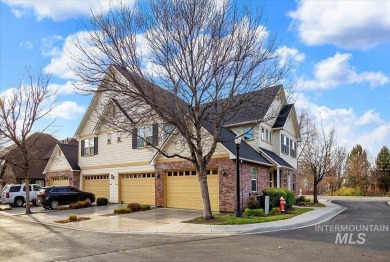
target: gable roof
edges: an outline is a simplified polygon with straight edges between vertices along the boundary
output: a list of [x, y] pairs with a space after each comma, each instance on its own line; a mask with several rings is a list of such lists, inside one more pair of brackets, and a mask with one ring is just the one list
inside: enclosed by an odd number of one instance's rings
[[77, 145], [71, 144], [58, 144], [59, 147], [63, 154], [67, 160], [72, 169], [73, 170], [78, 171], [76, 170], [81, 170], [79, 166], [78, 165], [78, 143]]
[[267, 159], [271, 159], [269, 160], [282, 167], [284, 167], [290, 169], [294, 169], [292, 166], [283, 159], [280, 157], [275, 153], [266, 149], [259, 147], [261, 153], [265, 155]]
[[292, 108], [293, 108], [293, 104], [286, 104], [281, 110], [273, 126], [273, 128], [282, 128], [284, 125]]
[[230, 126], [242, 123], [253, 122], [260, 120], [264, 118], [272, 103], [274, 99], [281, 89], [283, 89], [282, 84], [277, 86], [268, 87], [248, 94], [252, 96], [251, 100], [255, 100], [255, 103], [251, 103], [251, 105], [246, 107], [242, 108], [239, 113], [236, 114], [229, 119], [225, 122], [225, 126]]
[[[27, 138], [26, 142], [28, 147], [30, 147], [29, 153], [30, 163], [30, 167], [28, 173], [29, 178], [34, 179], [45, 179], [43, 172], [48, 161], [47, 155], [53, 151], [55, 146], [59, 141], [52, 136], [48, 134], [36, 132]], [[9, 164], [14, 174], [15, 178], [23, 178], [25, 177], [22, 169], [18, 167], [10, 164], [12, 163], [21, 164], [21, 159], [22, 154], [19, 148], [14, 146], [4, 157], [4, 158]]]
[[[239, 152], [240, 156], [240, 160], [241, 159], [262, 164], [268, 166], [272, 166], [274, 165], [265, 158], [258, 152], [248, 144], [247, 144], [245, 140], [242, 140], [240, 146]], [[232, 131], [226, 128], [222, 128], [221, 135], [222, 140], [223, 138], [223, 142], [221, 142], [231, 153], [237, 157], [236, 152], [236, 146], [234, 141], [236, 136]]]

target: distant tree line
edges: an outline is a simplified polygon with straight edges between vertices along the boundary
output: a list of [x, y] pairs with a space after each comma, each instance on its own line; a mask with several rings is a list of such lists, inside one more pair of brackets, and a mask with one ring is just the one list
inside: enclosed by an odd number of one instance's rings
[[348, 154], [346, 148], [336, 144], [336, 130], [332, 128], [326, 132], [323, 126], [317, 127], [313, 118], [306, 112], [302, 112], [299, 117], [299, 123], [302, 140], [299, 146], [300, 151], [298, 159], [298, 171], [302, 177], [306, 179], [305, 183], [309, 185], [309, 193], [313, 193], [315, 203], [319, 193], [324, 193], [334, 195], [384, 195], [388, 193], [390, 188], [390, 150], [384, 145], [373, 162], [370, 159], [368, 151], [358, 144], [353, 147]]

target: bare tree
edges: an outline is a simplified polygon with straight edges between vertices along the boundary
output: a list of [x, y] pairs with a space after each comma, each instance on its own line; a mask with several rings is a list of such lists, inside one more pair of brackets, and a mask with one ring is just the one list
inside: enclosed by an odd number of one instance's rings
[[337, 147], [335, 139], [335, 129], [333, 128], [327, 132], [324, 129], [322, 125], [320, 129], [316, 128], [315, 122], [311, 119], [307, 113], [305, 113], [306, 115], [300, 117], [301, 120], [305, 120], [300, 124], [301, 130], [302, 142], [300, 145], [300, 157], [298, 161], [299, 169], [304, 170], [313, 176], [314, 190], [314, 203], [318, 203], [318, 185], [326, 176], [339, 167], [343, 159], [343, 153], [342, 152], [343, 148]]
[[[28, 75], [29, 82], [25, 83], [21, 82], [18, 87], [13, 89], [9, 92], [2, 93], [0, 96], [0, 136], [7, 140], [9, 144], [12, 144], [12, 148], [16, 148], [18, 152], [18, 158], [7, 158], [7, 163], [23, 171], [25, 179], [26, 193], [26, 214], [30, 214], [29, 181], [28, 173], [34, 159], [31, 156], [35, 155], [32, 151], [37, 140], [28, 141], [29, 136], [33, 133], [33, 128], [37, 121], [49, 113], [53, 106], [53, 102], [49, 99], [52, 95], [48, 88], [50, 77], [45, 75], [39, 75], [34, 78], [29, 70]], [[46, 103], [45, 108], [42, 107]]]
[[[212, 218], [207, 182], [206, 168], [216, 149], [217, 143], [222, 141], [221, 133], [225, 124], [239, 114], [243, 112], [255, 114], [264, 109], [259, 104], [268, 94], [258, 91], [281, 82], [287, 72], [287, 66], [280, 63], [280, 53], [276, 52], [278, 47], [275, 36], [270, 36], [262, 22], [262, 9], [252, 10], [245, 6], [241, 8], [229, 1], [199, 0], [168, 1], [162, 0], [141, 1], [136, 7], [130, 7], [123, 3], [119, 7], [111, 9], [108, 13], [93, 13], [84, 39], [78, 38], [75, 43], [82, 55], [74, 53], [72, 58], [79, 64], [73, 71], [89, 86], [94, 86], [86, 90], [93, 92], [103, 92], [114, 98], [114, 103], [126, 116], [127, 126], [136, 127], [152, 120], [175, 128], [177, 134], [182, 137], [183, 147], [188, 154], [180, 152], [167, 152], [155, 145], [154, 149], [169, 158], [178, 157], [187, 160], [192, 163], [198, 175], [204, 207], [203, 214], [205, 219]], [[116, 123], [116, 127], [132, 132], [126, 125]], [[206, 130], [213, 135], [207, 137]]]

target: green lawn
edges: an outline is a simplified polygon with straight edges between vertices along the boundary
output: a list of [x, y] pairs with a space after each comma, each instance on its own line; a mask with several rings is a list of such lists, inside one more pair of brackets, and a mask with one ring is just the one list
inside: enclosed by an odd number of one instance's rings
[[282, 220], [286, 219], [314, 210], [313, 208], [296, 208], [293, 212], [287, 213], [279, 215], [258, 217], [236, 217], [232, 214], [216, 214], [212, 220], [204, 220], [202, 216], [189, 221], [184, 222], [191, 223], [199, 224], [220, 225], [229, 225], [246, 224], [261, 223]]

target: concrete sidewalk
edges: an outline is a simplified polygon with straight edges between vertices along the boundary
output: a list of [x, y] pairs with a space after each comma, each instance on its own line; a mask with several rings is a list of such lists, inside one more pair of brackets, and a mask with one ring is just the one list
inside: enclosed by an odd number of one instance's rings
[[[56, 211], [46, 211], [38, 207], [32, 209], [33, 214], [25, 215], [23, 208], [15, 208], [9, 211], [0, 211], [0, 216], [9, 216], [16, 219], [38, 223], [46, 225], [78, 230], [108, 233], [122, 233], [155, 234], [159, 233], [164, 234], [204, 234], [227, 235], [258, 233], [286, 230], [310, 226], [328, 221], [345, 210], [347, 208], [324, 200], [326, 207], [318, 208], [312, 211], [294, 217], [289, 219], [264, 223], [240, 225], [215, 225], [193, 224], [181, 222], [202, 216], [202, 212], [197, 210], [185, 210], [169, 208], [158, 208], [148, 211], [119, 215], [114, 215], [112, 211], [120, 205], [112, 204], [108, 206], [94, 207], [83, 209]], [[62, 224], [54, 222], [67, 218], [69, 214], [75, 214], [80, 217], [84, 216], [92, 218], [85, 221]]]

